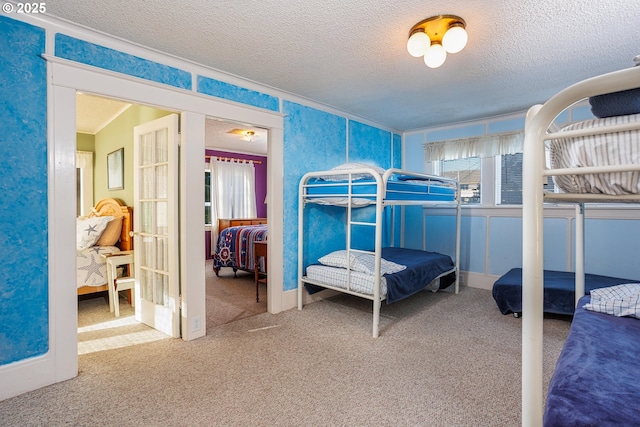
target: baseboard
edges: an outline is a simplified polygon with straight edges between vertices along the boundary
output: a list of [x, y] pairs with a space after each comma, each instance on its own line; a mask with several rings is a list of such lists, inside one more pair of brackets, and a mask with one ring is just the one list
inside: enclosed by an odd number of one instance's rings
[[54, 359], [50, 352], [44, 355], [0, 366], [0, 383], [3, 385], [0, 388], [0, 401], [58, 382], [71, 378], [72, 377], [56, 379], [55, 374]]
[[488, 275], [483, 273], [465, 272], [461, 272], [461, 284], [465, 286], [482, 289], [488, 290], [492, 290], [493, 284], [500, 276]]
[[[328, 298], [340, 294], [340, 292], [335, 291], [327, 289], [310, 295], [306, 292], [303, 293], [303, 305], [309, 304], [314, 302]], [[293, 308], [297, 308], [298, 300], [297, 301], [298, 289], [286, 291], [283, 293], [282, 306], [282, 310], [288, 310]]]

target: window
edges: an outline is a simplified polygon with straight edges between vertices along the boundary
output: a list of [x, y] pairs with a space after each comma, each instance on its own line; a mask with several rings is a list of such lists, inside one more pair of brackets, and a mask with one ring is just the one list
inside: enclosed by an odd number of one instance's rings
[[210, 192], [211, 184], [211, 170], [205, 170], [205, 226], [210, 226], [212, 223], [211, 216], [212, 218], [211, 211], [211, 190]]
[[498, 156], [496, 157], [499, 162], [499, 168], [497, 171], [496, 183], [499, 188], [496, 194], [499, 194], [499, 204], [522, 204], [522, 153]]
[[463, 204], [481, 204], [481, 161], [480, 157], [469, 157], [455, 160], [446, 160], [434, 162], [434, 171], [437, 175], [449, 178], [457, 179], [460, 185], [461, 195], [461, 200]]
[[[523, 153], [518, 153], [499, 156], [496, 156], [496, 193], [498, 197], [495, 203], [505, 205], [522, 205], [522, 167]], [[544, 192], [553, 192], [555, 188], [552, 177], [547, 177], [544, 187]]]
[[[518, 157], [513, 157], [512, 154], [521, 152], [524, 135], [522, 130], [494, 133], [486, 133], [476, 136], [442, 140], [429, 142], [424, 144], [426, 163], [431, 162], [433, 173], [458, 180], [460, 186], [462, 203], [477, 205], [483, 204], [492, 205], [500, 200], [501, 191], [505, 191], [505, 198], [517, 197], [521, 198], [521, 154], [519, 160], [520, 164], [509, 168], [505, 168], [510, 164], [518, 161]], [[505, 164], [504, 177], [507, 181], [501, 190], [497, 188], [501, 183], [499, 175], [503, 168], [494, 167], [494, 163], [502, 160], [501, 156], [505, 156], [504, 160]], [[519, 174], [518, 182], [512, 182], [511, 175]], [[482, 170], [483, 163], [485, 170], [484, 174]], [[480, 187], [482, 181], [485, 187]], [[491, 172], [496, 171], [495, 176]]]

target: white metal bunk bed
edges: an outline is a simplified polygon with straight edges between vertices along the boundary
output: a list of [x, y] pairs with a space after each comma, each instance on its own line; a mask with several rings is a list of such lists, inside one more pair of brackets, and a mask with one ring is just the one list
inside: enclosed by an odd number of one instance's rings
[[[298, 309], [302, 310], [304, 285], [309, 284], [365, 298], [373, 301], [373, 317], [372, 336], [378, 337], [381, 302], [386, 299], [383, 283], [381, 266], [385, 261], [382, 256], [383, 250], [383, 211], [386, 206], [447, 206], [456, 209], [455, 262], [445, 255], [433, 253], [434, 255], [447, 258], [451, 264], [448, 268], [429, 281], [434, 281], [452, 273], [455, 274], [454, 288], [456, 295], [459, 291], [460, 228], [461, 209], [458, 184], [456, 180], [398, 169], [390, 169], [383, 171], [378, 168], [360, 167], [354, 169], [321, 171], [307, 173], [301, 180], [299, 186], [298, 261]], [[352, 260], [351, 255], [372, 254], [374, 258], [372, 289], [364, 290], [352, 285], [358, 272], [353, 271], [348, 261], [343, 283], [337, 285], [306, 277], [304, 261], [306, 244], [305, 239], [305, 207], [310, 203], [344, 207], [346, 211], [346, 259]], [[354, 247], [352, 240], [352, 230], [353, 226], [375, 227], [373, 250], [361, 250]], [[375, 207], [374, 221], [357, 221], [353, 219], [352, 210], [367, 206]], [[391, 241], [393, 243], [393, 227], [390, 227]], [[392, 209], [391, 224], [395, 224]], [[428, 282], [421, 285], [421, 289], [430, 284]]]
[[523, 155], [523, 260], [523, 292], [522, 296], [523, 312], [522, 343], [522, 424], [526, 426], [541, 426], [543, 418], [543, 378], [542, 374], [543, 358], [543, 203], [548, 201], [576, 203], [576, 302], [584, 293], [584, 203], [601, 202], [640, 202], [640, 194], [624, 194], [620, 195], [573, 193], [543, 193], [543, 185], [548, 176], [561, 177], [578, 177], [612, 173], [640, 172], [640, 164], [635, 163], [604, 165], [575, 168], [548, 168], [545, 163], [545, 141], [564, 141], [589, 136], [615, 132], [638, 131], [640, 122], [631, 122], [577, 130], [561, 131], [549, 131], [558, 115], [576, 103], [590, 97], [632, 89], [640, 86], [640, 67], [633, 67], [581, 81], [559, 92], [544, 104], [531, 107], [526, 117], [525, 136]]

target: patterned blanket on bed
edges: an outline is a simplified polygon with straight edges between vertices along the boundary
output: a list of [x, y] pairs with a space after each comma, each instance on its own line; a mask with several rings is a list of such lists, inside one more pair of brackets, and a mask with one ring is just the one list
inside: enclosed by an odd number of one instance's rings
[[213, 268], [216, 270], [222, 267], [231, 267], [235, 269], [247, 270], [252, 271], [254, 267], [253, 245], [255, 241], [262, 241], [267, 239], [267, 225], [255, 225], [251, 226], [237, 226], [226, 228], [220, 233], [213, 257]]
[[106, 261], [102, 255], [120, 251], [116, 246], [93, 246], [92, 247], [77, 251], [77, 287], [90, 286], [101, 286], [107, 284], [106, 267]]

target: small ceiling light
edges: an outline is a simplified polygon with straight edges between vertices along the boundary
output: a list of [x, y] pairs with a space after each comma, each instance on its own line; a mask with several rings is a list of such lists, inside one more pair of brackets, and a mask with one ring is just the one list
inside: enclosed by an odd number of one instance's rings
[[241, 136], [240, 137], [240, 139], [247, 141], [252, 142], [254, 137], [256, 134], [256, 132], [252, 130], [243, 129], [239, 129], [235, 128], [237, 129], [232, 129], [226, 133], [237, 135]]
[[445, 62], [447, 55], [446, 51], [442, 45], [438, 43], [433, 43], [427, 50], [424, 56], [424, 61], [427, 66], [431, 68], [437, 68], [441, 66]]
[[446, 61], [447, 53], [456, 53], [462, 50], [467, 44], [468, 38], [465, 21], [460, 17], [453, 15], [438, 15], [423, 20], [413, 26], [409, 33], [409, 38], [407, 44], [407, 49], [412, 56], [417, 57], [424, 56], [424, 61], [427, 66], [431, 68], [436, 68], [442, 65]]
[[462, 24], [457, 22], [450, 26], [449, 30], [445, 33], [442, 39], [442, 44], [445, 50], [449, 53], [456, 53], [461, 51], [466, 45], [468, 40], [468, 36], [466, 31]]
[[422, 30], [418, 30], [411, 35], [407, 43], [407, 47], [408, 51], [411, 55], [415, 57], [419, 57], [424, 56], [426, 52], [430, 45], [430, 40], [428, 35]]

